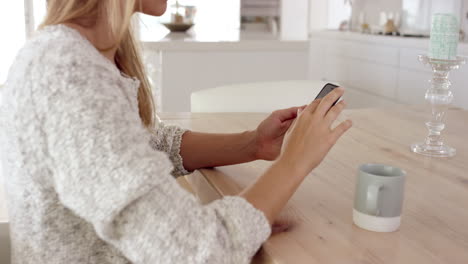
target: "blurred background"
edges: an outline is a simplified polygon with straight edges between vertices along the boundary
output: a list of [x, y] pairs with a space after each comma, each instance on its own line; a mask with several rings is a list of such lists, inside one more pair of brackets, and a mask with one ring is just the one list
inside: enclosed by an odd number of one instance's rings
[[[312, 87], [324, 82], [335, 82], [347, 86], [350, 106], [356, 108], [379, 106], [389, 106], [407, 103], [422, 103], [430, 72], [417, 61], [418, 54], [427, 52], [432, 13], [442, 12], [455, 14], [460, 20], [460, 54], [467, 53], [466, 34], [468, 27], [468, 0], [177, 0], [168, 0], [168, 11], [162, 17], [151, 17], [139, 14], [134, 17], [138, 36], [144, 49], [145, 65], [153, 86], [158, 110], [166, 112], [186, 112], [192, 109], [191, 94], [200, 91], [220, 87], [261, 82], [273, 82], [293, 80], [309, 80]], [[0, 48], [0, 85], [6, 81], [8, 69], [16, 53], [26, 40], [33, 37], [35, 30], [42, 20], [46, 11], [46, 0], [25, 0], [21, 1], [1, 1], [0, 6], [0, 29], [3, 37]], [[455, 98], [455, 106], [467, 108], [468, 94], [462, 70], [453, 74], [454, 91], [462, 95]], [[284, 82], [271, 90], [286, 93]]]

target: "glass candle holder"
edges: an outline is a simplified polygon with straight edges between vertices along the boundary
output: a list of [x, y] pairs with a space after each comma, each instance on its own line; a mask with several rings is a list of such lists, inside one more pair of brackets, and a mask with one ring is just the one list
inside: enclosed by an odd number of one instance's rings
[[433, 75], [431, 82], [430, 80], [431, 85], [427, 90], [425, 94], [425, 100], [431, 105], [431, 119], [425, 123], [429, 131], [428, 135], [423, 143], [411, 144], [411, 150], [416, 153], [433, 157], [453, 157], [456, 153], [456, 149], [445, 144], [442, 139], [441, 134], [442, 131], [445, 127], [444, 120], [445, 112], [453, 100], [453, 94], [450, 90], [451, 83], [449, 80], [449, 72], [458, 68], [466, 63], [466, 58], [462, 57], [457, 57], [453, 60], [446, 60], [434, 59], [424, 55], [420, 55], [419, 60], [424, 64], [431, 67]]

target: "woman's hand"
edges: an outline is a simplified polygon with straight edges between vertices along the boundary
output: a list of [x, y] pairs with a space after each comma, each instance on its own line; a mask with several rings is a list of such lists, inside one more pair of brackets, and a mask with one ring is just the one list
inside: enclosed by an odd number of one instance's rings
[[[351, 127], [352, 123], [348, 120], [340, 124], [335, 128], [331, 130], [331, 125], [342, 111], [345, 105], [343, 101], [332, 107], [333, 103], [344, 94], [343, 88], [337, 88], [321, 100], [314, 101], [298, 114], [297, 119], [291, 114], [288, 120], [295, 119], [290, 128], [284, 137], [284, 141], [280, 156], [265, 173], [261, 176], [251, 185], [244, 190], [240, 195], [248, 201], [256, 208], [262, 211], [273, 226], [275, 219], [287, 202], [297, 189], [303, 180], [323, 159], [330, 149], [343, 134]], [[274, 231], [280, 231], [288, 226], [282, 225], [274, 225]]]
[[285, 140], [279, 161], [303, 175], [307, 175], [316, 167], [317, 167], [331, 148], [337, 141], [352, 125], [351, 120], [346, 120], [333, 129], [330, 128], [332, 124], [343, 110], [345, 106], [344, 100], [332, 107], [334, 102], [343, 95], [344, 89], [340, 87], [336, 89], [320, 100], [316, 100], [306, 107], [303, 111], [299, 111], [300, 113], [285, 136]]
[[294, 107], [275, 111], [263, 121], [261, 123], [254, 132], [254, 141], [255, 157], [256, 159], [275, 160], [281, 152], [284, 136], [297, 116], [298, 110], [303, 110], [306, 106]]

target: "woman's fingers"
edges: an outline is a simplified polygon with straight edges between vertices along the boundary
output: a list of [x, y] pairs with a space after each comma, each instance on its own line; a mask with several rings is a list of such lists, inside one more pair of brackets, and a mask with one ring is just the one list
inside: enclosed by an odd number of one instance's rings
[[325, 117], [325, 119], [330, 125], [334, 122], [344, 109], [346, 105], [347, 104], [343, 101], [341, 101], [338, 103], [330, 109], [327, 113]]
[[288, 120], [282, 123], [281, 126], [281, 131], [285, 131], [290, 130], [288, 129], [292, 126], [296, 119], [292, 119]]
[[322, 117], [325, 116], [335, 102], [344, 94], [344, 89], [341, 87], [339, 87], [335, 89], [322, 99], [315, 112]]
[[297, 110], [301, 107], [290, 107], [292, 108], [283, 109], [274, 111], [273, 114], [275, 116], [282, 122], [295, 118], [296, 116]]
[[312, 102], [307, 106], [305, 107], [304, 111], [309, 111], [307, 112], [313, 113], [316, 109], [322, 100], [322, 98], [318, 99], [317, 99]]
[[349, 129], [352, 127], [352, 121], [350, 120], [346, 120], [340, 124], [332, 130], [332, 142], [335, 143], [336, 143], [339, 138]]

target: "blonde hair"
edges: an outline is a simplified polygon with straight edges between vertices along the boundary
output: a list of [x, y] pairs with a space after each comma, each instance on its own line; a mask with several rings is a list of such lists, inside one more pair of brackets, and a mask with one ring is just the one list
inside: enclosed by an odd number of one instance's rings
[[119, 70], [129, 76], [137, 78], [141, 84], [139, 88], [138, 95], [139, 113], [142, 123], [148, 128], [154, 127], [155, 118], [153, 97], [152, 96], [150, 85], [145, 73], [137, 43], [133, 35], [131, 23], [132, 13], [133, 15], [136, 0], [65, 0], [47, 0], [47, 14], [40, 28], [49, 25], [53, 25], [74, 22], [78, 20], [88, 20], [92, 23], [84, 26], [92, 26], [99, 15], [104, 15], [111, 30], [111, 35], [115, 40], [115, 44], [103, 50], [108, 50], [117, 47], [115, 61]]

